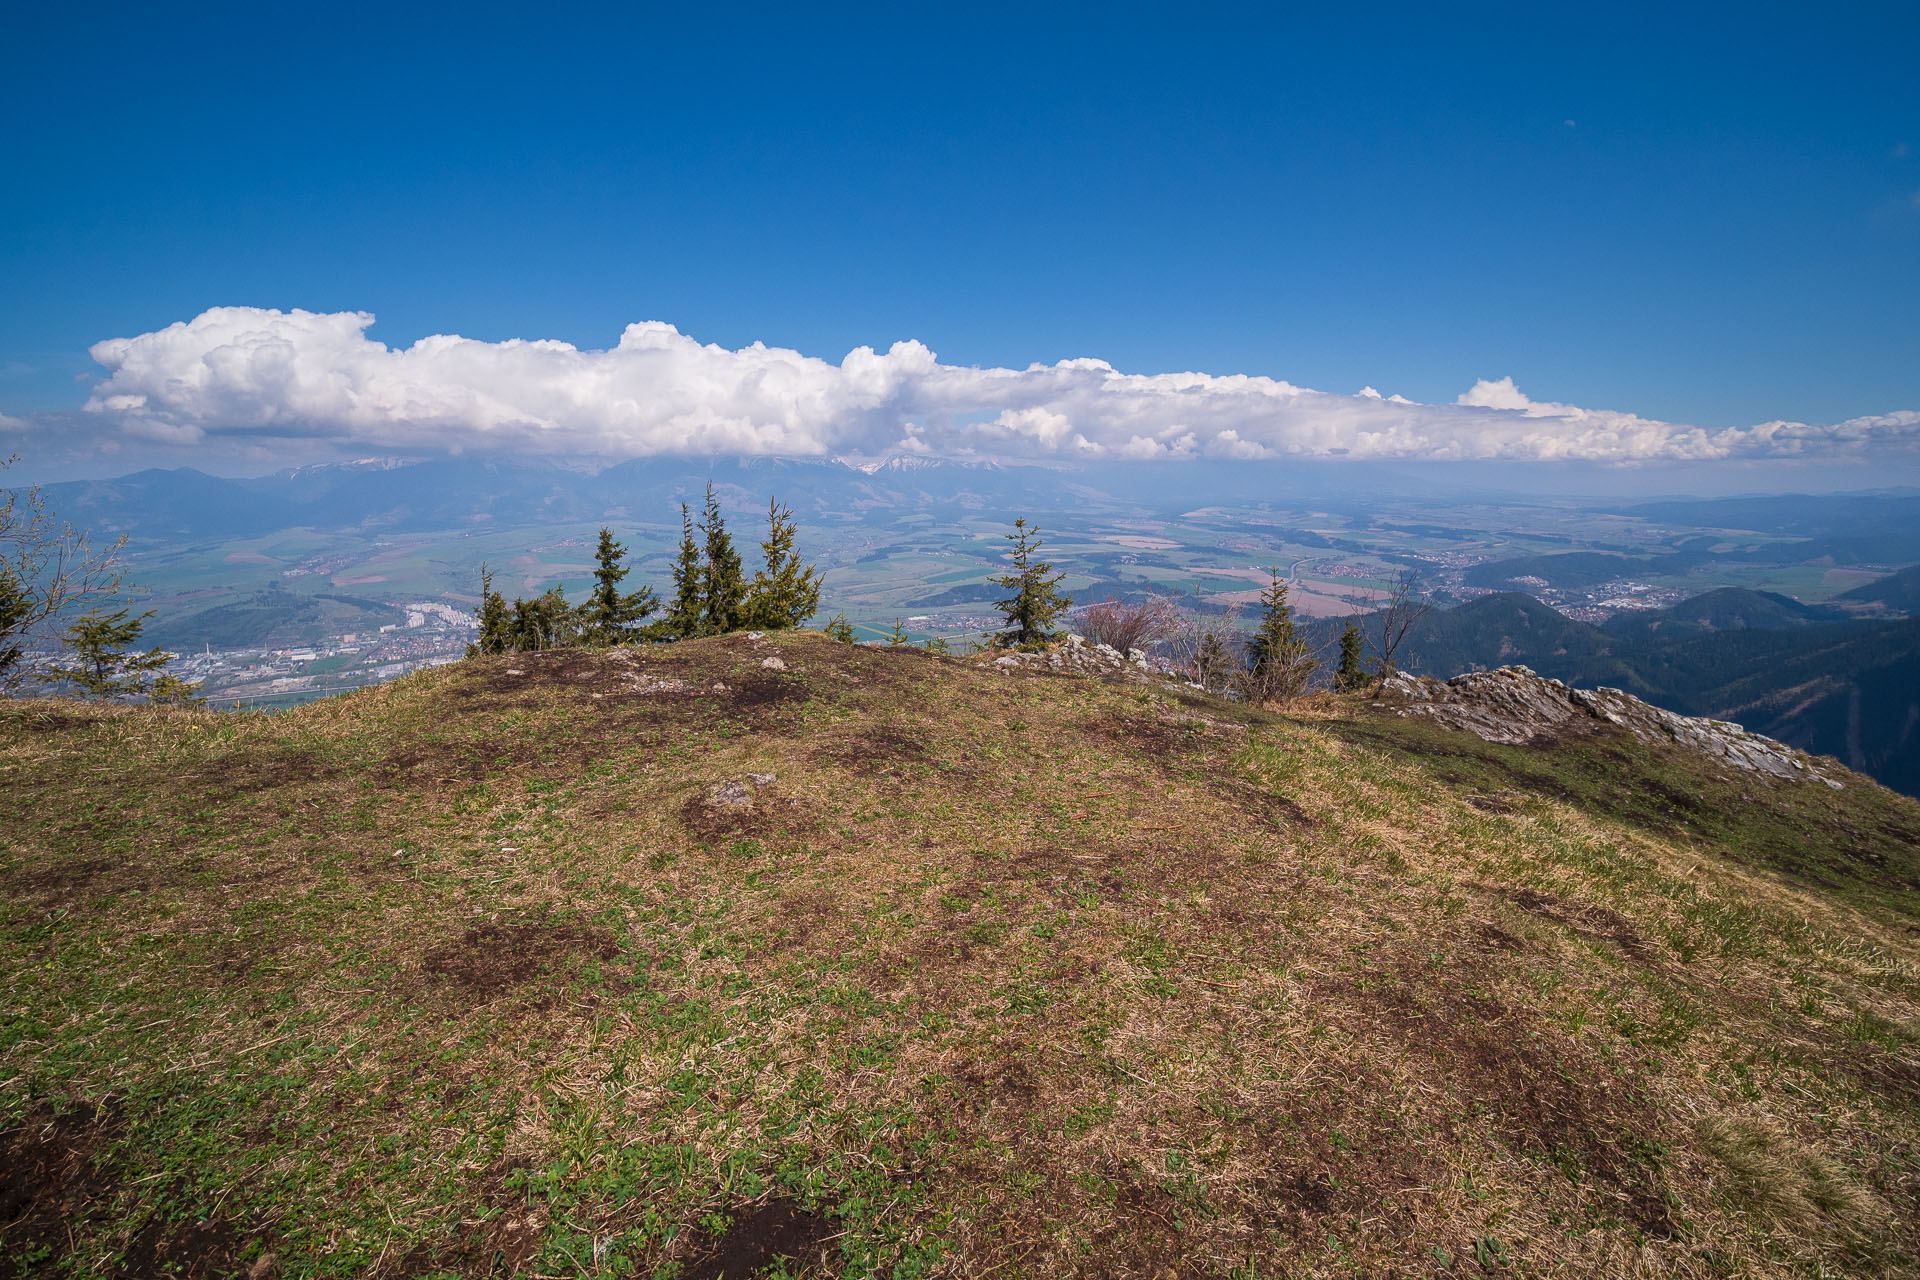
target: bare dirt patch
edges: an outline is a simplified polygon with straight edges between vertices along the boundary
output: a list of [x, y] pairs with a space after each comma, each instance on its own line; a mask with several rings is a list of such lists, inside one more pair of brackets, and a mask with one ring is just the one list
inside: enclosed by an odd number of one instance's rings
[[755, 1205], [733, 1209], [729, 1228], [718, 1236], [704, 1233], [695, 1239], [694, 1254], [680, 1274], [687, 1280], [727, 1280], [758, 1275], [784, 1263], [784, 1274], [826, 1276], [838, 1271], [831, 1242], [836, 1233], [828, 1217], [791, 1199], [774, 1199]]
[[804, 700], [807, 695], [807, 688], [797, 679], [772, 675], [736, 674], [730, 679], [722, 681], [728, 687], [722, 693], [724, 710], [732, 715], [751, 718], [754, 714], [792, 702]]
[[1262, 819], [1272, 825], [1292, 825], [1309, 828], [1318, 827], [1320, 822], [1290, 797], [1279, 794], [1270, 789], [1230, 775], [1222, 775], [1211, 780], [1214, 792], [1238, 811]]
[[430, 950], [423, 959], [422, 972], [429, 978], [457, 986], [482, 999], [496, 996], [555, 970], [573, 955], [612, 961], [621, 951], [612, 934], [605, 929], [561, 924], [488, 924], [469, 927], [461, 938]]
[[116, 864], [104, 859], [86, 859], [57, 861], [48, 865], [19, 869], [8, 875], [4, 882], [8, 896], [31, 900], [44, 908], [73, 904], [100, 878], [113, 872]]
[[[44, 1105], [29, 1113], [19, 1124], [0, 1133], [0, 1240], [19, 1269], [13, 1273], [32, 1276], [60, 1274], [77, 1227], [98, 1217], [112, 1202], [122, 1181], [107, 1156], [123, 1120], [117, 1106], [79, 1103], [60, 1109]], [[133, 1236], [112, 1274], [116, 1280], [151, 1280], [271, 1274], [268, 1267], [248, 1268], [242, 1264], [248, 1236], [223, 1219], [177, 1223], [155, 1217]]]
[[1287, 1097], [1280, 1105], [1260, 1107], [1239, 1127], [1260, 1167], [1252, 1181], [1269, 1228], [1309, 1238], [1322, 1234], [1328, 1221], [1370, 1217], [1389, 1225], [1394, 1235], [1409, 1236], [1415, 1210], [1401, 1193], [1429, 1182], [1436, 1170], [1427, 1148], [1416, 1143], [1382, 1100], [1394, 1096], [1393, 1087], [1368, 1064], [1354, 1063], [1339, 1075], [1325, 1079], [1310, 1098]]
[[268, 793], [335, 777], [342, 771], [337, 766], [327, 763], [310, 750], [295, 749], [284, 751], [259, 751], [235, 753], [210, 760], [196, 773], [196, 779], [207, 784], [208, 798], [217, 801], [253, 793]]
[[1174, 1280], [1203, 1277], [1215, 1274], [1194, 1256], [1195, 1251], [1182, 1222], [1182, 1206], [1160, 1187], [1142, 1184], [1130, 1178], [1121, 1184], [1114, 1200], [1112, 1224], [1096, 1235], [1096, 1245], [1110, 1274], [1146, 1276]]
[[806, 679], [794, 671], [778, 673], [759, 667], [762, 655], [754, 642], [729, 638], [717, 642], [606, 651], [569, 649], [477, 659], [461, 664], [457, 675], [446, 687], [446, 695], [461, 703], [506, 708], [528, 708], [559, 701], [577, 706], [588, 702], [604, 713], [596, 726], [569, 725], [570, 739], [632, 733], [636, 711], [645, 722], [693, 727], [732, 720], [764, 727], [787, 705], [803, 702], [813, 693]]
[[230, 1224], [216, 1219], [173, 1223], [152, 1221], [135, 1236], [125, 1252], [116, 1280], [200, 1280], [204, 1278], [246, 1276], [250, 1280], [261, 1280], [272, 1273], [272, 1259], [262, 1256], [263, 1265], [245, 1267], [241, 1265], [245, 1243]]
[[1087, 726], [1089, 731], [1132, 752], [1164, 764], [1180, 762], [1208, 744], [1204, 725], [1198, 720], [1168, 720], [1155, 717], [1115, 716], [1096, 721]]
[[1510, 932], [1491, 923], [1482, 923], [1475, 928], [1476, 937], [1482, 947], [1488, 950], [1516, 953], [1526, 950], [1526, 942]]
[[822, 745], [815, 755], [857, 777], [887, 781], [905, 781], [927, 772], [937, 761], [924, 742], [897, 728], [880, 727], [844, 737], [837, 737]]
[[110, 1191], [114, 1181], [101, 1164], [101, 1157], [120, 1121], [115, 1110], [82, 1103], [57, 1111], [44, 1105], [29, 1114], [19, 1125], [0, 1133], [0, 1236], [14, 1257], [25, 1259], [44, 1249], [57, 1257], [68, 1239], [67, 1224], [82, 1218]]
[[1530, 914], [1562, 925], [1585, 937], [1601, 939], [1611, 943], [1632, 959], [1641, 960], [1653, 958], [1654, 952], [1645, 938], [1632, 923], [1615, 911], [1597, 904], [1573, 904], [1532, 887], [1503, 892], [1503, 896]]
[[1363, 1025], [1458, 1084], [1459, 1092], [1484, 1108], [1484, 1116], [1453, 1117], [1453, 1124], [1487, 1121], [1504, 1142], [1557, 1164], [1569, 1178], [1596, 1177], [1620, 1190], [1625, 1214], [1646, 1235], [1666, 1238], [1675, 1230], [1654, 1172], [1640, 1165], [1627, 1153], [1632, 1141], [1658, 1134], [1660, 1127], [1647, 1104], [1612, 1071], [1592, 1059], [1580, 1045], [1527, 1010], [1510, 1007], [1471, 984], [1484, 975], [1458, 964], [1444, 975], [1425, 970], [1411, 957], [1398, 957], [1387, 966], [1388, 979], [1366, 984], [1340, 978], [1319, 984], [1316, 994], [1334, 997], [1338, 1017]]
[[681, 824], [701, 843], [711, 845], [746, 839], [771, 839], [811, 830], [819, 825], [815, 814], [796, 797], [783, 795], [774, 783], [757, 785], [741, 780], [727, 780], [690, 797], [678, 808]]

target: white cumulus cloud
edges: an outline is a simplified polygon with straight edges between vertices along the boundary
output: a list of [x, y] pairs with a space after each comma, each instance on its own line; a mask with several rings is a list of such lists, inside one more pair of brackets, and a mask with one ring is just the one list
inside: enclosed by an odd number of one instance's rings
[[611, 456], [674, 454], [878, 455], [899, 449], [930, 456], [1044, 459], [1358, 458], [1646, 461], [1801, 456], [1920, 441], [1920, 413], [1905, 411], [1829, 425], [1776, 422], [1741, 428], [1708, 429], [1530, 399], [1508, 378], [1478, 381], [1453, 404], [1421, 404], [1367, 387], [1354, 396], [1319, 392], [1267, 377], [1194, 373], [1128, 374], [1094, 358], [1016, 369], [946, 365], [922, 343], [902, 340], [883, 352], [861, 346], [836, 363], [759, 343], [735, 350], [701, 343], [658, 321], [632, 324], [612, 348], [590, 351], [550, 339], [485, 342], [441, 334], [393, 348], [367, 337], [372, 315], [228, 307], [150, 333], [100, 342], [90, 353], [107, 370], [85, 407], [140, 438], [188, 443], [224, 435], [304, 437], [384, 448], [519, 449]]

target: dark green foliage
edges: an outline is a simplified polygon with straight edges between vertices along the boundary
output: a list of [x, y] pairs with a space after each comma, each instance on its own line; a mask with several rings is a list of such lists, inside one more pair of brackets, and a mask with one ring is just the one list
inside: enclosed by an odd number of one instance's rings
[[480, 624], [480, 636], [468, 648], [467, 655], [538, 651], [574, 644], [590, 643], [588, 609], [571, 605], [558, 585], [532, 600], [517, 598], [509, 604], [501, 593], [494, 589], [491, 572], [482, 565], [482, 601], [476, 611]]
[[725, 634], [741, 627], [747, 587], [741, 559], [725, 526], [724, 518], [710, 481], [706, 491], [703, 515], [698, 527], [704, 538], [704, 556], [701, 568], [701, 615], [703, 630], [708, 634]]
[[510, 612], [503, 595], [494, 588], [491, 570], [483, 563], [481, 567], [481, 604], [474, 610], [479, 623], [479, 637], [469, 646], [468, 656], [479, 654], [497, 654], [507, 652], [510, 643], [509, 630]]
[[981, 583], [968, 583], [908, 601], [908, 605], [917, 609], [934, 608], [957, 604], [984, 603], [998, 600], [1001, 595], [1000, 589], [992, 581]]
[[1290, 583], [1282, 578], [1276, 568], [1271, 571], [1271, 584], [1262, 594], [1263, 612], [1259, 626], [1247, 645], [1249, 665], [1246, 682], [1248, 698], [1253, 702], [1280, 701], [1296, 697], [1304, 692], [1317, 664], [1309, 645], [1298, 629], [1289, 599]]
[[631, 570], [622, 563], [626, 553], [625, 545], [615, 540], [609, 528], [600, 529], [596, 553], [595, 586], [584, 610], [584, 633], [588, 643], [598, 646], [609, 646], [637, 639], [639, 621], [658, 608], [658, 599], [650, 587], [643, 587], [637, 592], [623, 593], [618, 588]]
[[600, 529], [592, 594], [581, 606], [571, 605], [558, 585], [533, 600], [515, 599], [510, 606], [492, 586], [491, 574], [483, 566], [480, 638], [468, 654], [534, 651], [575, 644], [599, 647], [641, 641], [665, 642], [725, 633], [750, 626], [785, 630], [815, 613], [819, 595], [819, 570], [800, 561], [794, 550], [795, 529], [789, 509], [770, 501], [768, 538], [762, 544], [767, 566], [748, 585], [711, 482], [698, 522], [682, 503], [682, 537], [673, 570], [674, 593], [661, 618], [643, 627], [642, 620], [661, 606], [650, 587], [629, 594], [619, 589], [630, 570], [623, 563], [627, 551], [607, 527]]
[[1334, 679], [1334, 688], [1340, 692], [1354, 692], [1364, 688], [1369, 678], [1363, 668], [1363, 656], [1365, 644], [1364, 634], [1350, 618], [1345, 624], [1339, 638], [1339, 659]]
[[[345, 593], [288, 591], [273, 579], [264, 588], [235, 596], [226, 602], [186, 614], [157, 616], [145, 634], [151, 642], [183, 653], [208, 645], [214, 648], [280, 648], [309, 642], [342, 631], [376, 631], [383, 623], [405, 624], [407, 612], [387, 603]], [[346, 606], [340, 610], [326, 605]]]
[[1015, 532], [1004, 536], [1013, 544], [1009, 554], [1012, 564], [1012, 572], [990, 579], [996, 584], [1014, 592], [1013, 596], [995, 603], [995, 608], [1005, 616], [1008, 625], [998, 638], [1001, 644], [1022, 647], [1043, 643], [1050, 637], [1052, 625], [1059, 614], [1071, 605], [1071, 596], [1059, 593], [1056, 588], [1066, 575], [1052, 573], [1052, 564], [1034, 558], [1042, 544], [1037, 526], [1028, 526], [1023, 517], [1015, 520]]
[[653, 626], [654, 638], [665, 640], [684, 639], [699, 635], [703, 626], [702, 593], [702, 562], [700, 546], [696, 541], [694, 523], [687, 505], [682, 502], [682, 536], [673, 570], [674, 596], [667, 608], [666, 616]]
[[200, 682], [191, 682], [170, 673], [162, 673], [148, 691], [149, 700], [152, 704], [185, 708], [205, 706], [207, 700], [200, 692], [202, 686]]
[[141, 653], [132, 652], [151, 613], [131, 617], [126, 608], [109, 613], [103, 610], [90, 611], [71, 624], [62, 642], [73, 657], [69, 663], [39, 674], [41, 679], [70, 687], [81, 696], [109, 698], [146, 694], [153, 686], [156, 672], [163, 671], [173, 656], [161, 647]]
[[583, 629], [580, 611], [568, 603], [561, 588], [556, 586], [531, 601], [516, 599], [513, 603], [507, 626], [508, 648], [515, 652], [540, 651], [576, 642], [582, 638]]
[[824, 633], [827, 638], [844, 644], [854, 644], [856, 638], [854, 629], [843, 613], [837, 613], [825, 624]]
[[796, 529], [789, 509], [770, 497], [768, 538], [761, 544], [766, 567], [757, 573], [748, 589], [744, 610], [745, 625], [767, 630], [779, 630], [800, 626], [818, 610], [820, 591], [820, 570], [803, 562], [795, 550]]
[[903, 626], [901, 618], [897, 617], [894, 626], [887, 638], [887, 642], [890, 646], [897, 647], [909, 644], [909, 637]]
[[[218, 648], [256, 648], [279, 647], [300, 642], [321, 632], [324, 617], [317, 596], [283, 590], [276, 581], [266, 588], [182, 617], [158, 618], [148, 634], [154, 642], [181, 651], [208, 645]], [[372, 630], [385, 620], [404, 620], [405, 614], [383, 605], [371, 604], [366, 613], [366, 630]]]

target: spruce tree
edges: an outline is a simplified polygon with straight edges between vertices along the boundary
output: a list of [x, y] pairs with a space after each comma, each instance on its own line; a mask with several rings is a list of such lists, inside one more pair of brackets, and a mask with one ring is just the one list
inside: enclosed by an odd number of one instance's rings
[[701, 604], [704, 629], [708, 634], [723, 634], [739, 629], [746, 588], [742, 562], [725, 527], [723, 516], [711, 482], [707, 486], [703, 516], [699, 527], [705, 539], [701, 581]]
[[1334, 682], [1336, 690], [1340, 692], [1352, 692], [1364, 688], [1368, 678], [1361, 665], [1365, 643], [1364, 634], [1356, 624], [1349, 619], [1340, 637], [1339, 646], [1340, 655]]
[[1011, 573], [989, 579], [994, 583], [1013, 591], [1013, 597], [995, 603], [994, 607], [1004, 615], [1008, 625], [998, 638], [1002, 644], [1025, 647], [1043, 642], [1050, 636], [1052, 624], [1058, 615], [1071, 605], [1071, 596], [1059, 594], [1056, 588], [1065, 575], [1052, 573], [1052, 564], [1034, 558], [1041, 545], [1040, 530], [1020, 518], [1015, 520], [1015, 532], [1003, 536], [1014, 545], [1009, 554], [1012, 564]]
[[618, 587], [631, 570], [622, 563], [626, 553], [625, 545], [615, 540], [609, 528], [603, 527], [599, 533], [594, 576], [596, 584], [584, 610], [585, 635], [588, 643], [597, 646], [610, 646], [636, 639], [635, 624], [658, 607], [658, 599], [650, 587], [642, 587], [638, 592], [622, 593]]
[[202, 682], [188, 681], [171, 673], [163, 673], [154, 682], [148, 692], [149, 701], [155, 705], [189, 708], [206, 706], [207, 698], [201, 694]]
[[896, 616], [896, 621], [893, 629], [886, 639], [889, 646], [898, 647], [908, 644], [910, 639], [902, 624], [902, 619]]
[[1254, 702], [1291, 699], [1304, 692], [1316, 665], [1308, 644], [1298, 630], [1289, 597], [1290, 584], [1273, 568], [1270, 585], [1262, 594], [1263, 615], [1259, 626], [1247, 646], [1249, 661], [1247, 692]]
[[82, 696], [107, 698], [148, 693], [154, 682], [154, 674], [167, 666], [173, 656], [158, 646], [141, 654], [129, 651], [137, 643], [150, 612], [132, 618], [126, 608], [109, 613], [99, 610], [88, 611], [70, 626], [62, 642], [73, 655], [73, 662], [39, 674], [47, 682], [73, 685]]
[[481, 568], [481, 601], [475, 611], [479, 626], [479, 635], [466, 651], [469, 657], [479, 654], [498, 654], [507, 652], [510, 646], [510, 611], [504, 596], [494, 588], [491, 571], [483, 561]]
[[856, 637], [854, 629], [843, 613], [836, 613], [827, 623], [824, 628], [824, 634], [830, 640], [851, 645], [855, 643]]
[[790, 509], [770, 497], [768, 538], [761, 544], [766, 568], [757, 572], [748, 590], [743, 612], [745, 624], [770, 631], [797, 627], [817, 612], [820, 592], [820, 570], [803, 562], [794, 549], [796, 530]]
[[682, 536], [673, 570], [674, 596], [663, 619], [654, 625], [657, 638], [669, 640], [687, 639], [700, 634], [703, 625], [702, 608], [702, 562], [700, 548], [694, 537], [694, 523], [687, 504], [682, 503]]
[[532, 600], [514, 599], [508, 624], [508, 648], [518, 652], [537, 652], [562, 646], [579, 635], [579, 613], [567, 602], [562, 588], [557, 585]]

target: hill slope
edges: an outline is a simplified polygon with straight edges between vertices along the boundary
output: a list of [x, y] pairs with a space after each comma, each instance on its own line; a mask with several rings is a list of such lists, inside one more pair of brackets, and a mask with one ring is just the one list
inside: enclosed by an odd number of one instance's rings
[[[1920, 620], [1830, 622], [1772, 603], [1764, 593], [1715, 591], [1653, 614], [1615, 617], [1603, 629], [1568, 618], [1524, 593], [1499, 593], [1426, 616], [1408, 636], [1397, 664], [1410, 673], [1440, 677], [1516, 663], [1583, 687], [1612, 686], [1681, 714], [1729, 719], [1806, 751], [1832, 756], [1909, 795], [1920, 795]], [[1312, 623], [1311, 634], [1329, 649], [1343, 620]]]
[[1845, 615], [1837, 610], [1807, 605], [1779, 593], [1720, 587], [1661, 610], [1634, 610], [1617, 613], [1600, 627], [1607, 634], [1632, 638], [1662, 636], [1666, 638], [1728, 630], [1785, 630], [1845, 620]]
[[1858, 604], [1876, 607], [1890, 613], [1909, 615], [1920, 614], [1920, 565], [1914, 565], [1844, 593], [1837, 598], [1842, 604]]
[[652, 651], [478, 660], [270, 717], [0, 702], [0, 962], [13, 977], [0, 1034], [0, 1274], [337, 1275], [853, 1275], [1900, 1274], [1920, 1260], [1919, 805], [1834, 767], [1845, 788], [1764, 780], [1596, 727], [1516, 748], [1328, 695], [1280, 715], [1160, 689], [796, 637], [699, 641]]

